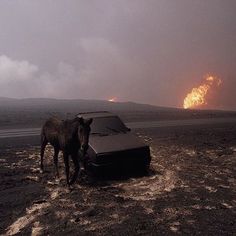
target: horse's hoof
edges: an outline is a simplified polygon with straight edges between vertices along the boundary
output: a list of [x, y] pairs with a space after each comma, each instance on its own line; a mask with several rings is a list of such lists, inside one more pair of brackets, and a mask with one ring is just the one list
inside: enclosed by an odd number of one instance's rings
[[71, 180], [68, 185], [71, 186], [75, 183], [76, 180]]
[[60, 180], [60, 178], [59, 174], [56, 174], [55, 177], [56, 180]]
[[67, 193], [67, 194], [71, 192], [71, 189], [69, 187], [65, 189], [65, 193]]
[[67, 185], [66, 193], [69, 193], [73, 191], [73, 187], [71, 185]]
[[84, 168], [80, 168], [79, 175], [81, 176], [85, 174], [86, 174], [86, 169]]

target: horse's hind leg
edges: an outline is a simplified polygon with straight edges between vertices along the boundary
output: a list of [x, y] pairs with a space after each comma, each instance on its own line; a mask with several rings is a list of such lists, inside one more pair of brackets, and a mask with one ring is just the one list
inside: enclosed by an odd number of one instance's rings
[[64, 151], [63, 154], [65, 167], [65, 171], [67, 184], [69, 186], [70, 185], [69, 178], [69, 157], [68, 153]]
[[40, 168], [43, 173], [44, 168], [43, 161], [43, 160], [45, 148], [47, 144], [47, 138], [46, 140], [45, 136], [41, 136], [41, 150], [40, 155], [41, 159]]
[[59, 177], [58, 164], [58, 160], [59, 148], [58, 147], [54, 147], [54, 161], [55, 169], [56, 177]]
[[70, 182], [70, 184], [73, 184], [76, 180], [77, 179], [80, 167], [80, 164], [79, 163], [77, 154], [74, 154], [71, 156], [74, 164], [74, 168], [75, 170], [72, 178]]

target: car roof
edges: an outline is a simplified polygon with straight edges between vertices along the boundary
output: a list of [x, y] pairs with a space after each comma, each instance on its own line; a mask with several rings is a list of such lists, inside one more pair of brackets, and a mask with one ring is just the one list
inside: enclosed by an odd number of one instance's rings
[[78, 113], [77, 116], [79, 117], [83, 117], [85, 119], [93, 118], [102, 117], [112, 117], [116, 116], [116, 115], [110, 112], [106, 111], [97, 111], [93, 112], [88, 112]]

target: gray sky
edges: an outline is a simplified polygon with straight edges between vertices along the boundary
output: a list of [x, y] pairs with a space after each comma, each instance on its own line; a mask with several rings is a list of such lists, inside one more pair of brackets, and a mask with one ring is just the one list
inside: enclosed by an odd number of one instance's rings
[[15, 97], [47, 97], [68, 98], [107, 99], [114, 96], [121, 101], [132, 101], [167, 106], [182, 106], [183, 100], [192, 87], [199, 85], [206, 74], [211, 73], [221, 78], [223, 82], [222, 87], [213, 94], [209, 104], [210, 108], [236, 109], [235, 91], [236, 87], [236, 14], [236, 0], [95, 0], [37, 0], [0, 0], [0, 96]]

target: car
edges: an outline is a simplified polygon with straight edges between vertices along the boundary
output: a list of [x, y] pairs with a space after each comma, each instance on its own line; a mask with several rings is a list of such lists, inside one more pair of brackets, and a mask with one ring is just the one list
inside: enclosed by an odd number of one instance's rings
[[117, 170], [126, 168], [134, 170], [141, 170], [148, 171], [151, 159], [149, 146], [147, 145], [139, 138], [130, 131], [132, 130], [128, 128], [118, 116], [112, 113], [105, 111], [100, 112], [95, 112], [79, 113], [77, 117], [81, 117], [85, 119], [93, 118], [93, 121], [91, 125], [91, 129], [89, 141], [89, 146], [85, 160], [86, 160], [86, 168], [95, 172], [107, 169], [113, 170]]

